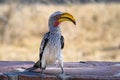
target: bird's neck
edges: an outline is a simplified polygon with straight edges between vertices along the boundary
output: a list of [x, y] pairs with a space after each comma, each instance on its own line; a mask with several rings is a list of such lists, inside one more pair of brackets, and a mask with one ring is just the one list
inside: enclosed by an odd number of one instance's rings
[[51, 33], [57, 33], [61, 34], [61, 30], [59, 26], [57, 27], [49, 27], [50, 34]]

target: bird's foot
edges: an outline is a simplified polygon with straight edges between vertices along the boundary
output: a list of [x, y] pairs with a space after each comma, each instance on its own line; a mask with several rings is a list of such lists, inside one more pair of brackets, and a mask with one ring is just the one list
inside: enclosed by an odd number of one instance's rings
[[41, 80], [45, 80], [45, 75], [42, 73], [40, 73], [40, 78]]
[[62, 74], [58, 74], [60, 75], [58, 76], [63, 78], [65, 75], [65, 73], [61, 73]]
[[70, 77], [68, 76], [66, 76], [65, 73], [62, 73], [57, 76], [60, 80], [66, 80]]

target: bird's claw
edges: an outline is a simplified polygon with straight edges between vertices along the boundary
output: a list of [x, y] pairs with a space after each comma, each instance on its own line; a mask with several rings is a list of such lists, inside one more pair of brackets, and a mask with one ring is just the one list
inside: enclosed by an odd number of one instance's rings
[[41, 80], [45, 80], [45, 75], [42, 73], [40, 73], [40, 78]]
[[60, 80], [67, 80], [68, 77], [64, 74], [66, 73], [62, 73], [57, 76]]

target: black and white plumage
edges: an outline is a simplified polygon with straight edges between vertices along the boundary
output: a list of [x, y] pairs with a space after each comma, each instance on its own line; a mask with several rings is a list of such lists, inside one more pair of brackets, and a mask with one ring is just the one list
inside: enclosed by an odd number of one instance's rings
[[[53, 43], [53, 45], [55, 48], [56, 42], [54, 42], [55, 39], [54, 38], [56, 38], [56, 37], [54, 37], [55, 36], [55, 34], [49, 32], [45, 34], [44, 38], [43, 39], [41, 43], [41, 47], [40, 47], [40, 60], [34, 65], [34, 67], [39, 67], [42, 68], [42, 65], [44, 63], [38, 62], [41, 61], [44, 54], [43, 53], [44, 53], [44, 49], [45, 51], [49, 52], [48, 50], [45, 50], [45, 47], [50, 45], [50, 44]], [[61, 34], [60, 37], [59, 37], [57, 42], [59, 42], [58, 44], [59, 44], [59, 47], [62, 49], [64, 48], [64, 37]], [[51, 59], [48, 60], [53, 60], [52, 62], [46, 60], [44, 60], [48, 62], [49, 65], [50, 63], [56, 63], [54, 61], [57, 61], [53, 59], [53, 57], [52, 56], [54, 56], [54, 54], [51, 55], [51, 58], [49, 54], [45, 54], [48, 55], [46, 57], [49, 56]], [[45, 63], [43, 66], [44, 66], [45, 69], [47, 63]], [[49, 35], [52, 35], [52, 36], [49, 36]], [[53, 41], [53, 42], [50, 42], [50, 41]], [[51, 46], [51, 48], [54, 48]], [[45, 58], [48, 59], [48, 58]], [[53, 37], [52, 37], [53, 36]], [[58, 36], [57, 37], [58, 37]], [[57, 40], [57, 39], [56, 39]], [[61, 47], [60, 47], [61, 46]], [[57, 47], [56, 47], [57, 48]], [[50, 49], [50, 48], [49, 49]], [[45, 52], [46, 53], [46, 52]]]
[[41, 43], [40, 50], [40, 55], [39, 55], [40, 57], [38, 62], [36, 63], [35, 63], [34, 67], [38, 68], [39, 66], [42, 70], [42, 74], [43, 72], [43, 71], [46, 67], [47, 65], [56, 63], [57, 60], [59, 66], [61, 67], [62, 73], [64, 73], [63, 66], [62, 54], [61, 49], [65, 48], [64, 47], [64, 38], [61, 34], [61, 30], [59, 24], [62, 22], [66, 21], [70, 21], [74, 23], [75, 25], [75, 20], [73, 16], [72, 15], [68, 13], [65, 13], [58, 11], [54, 13], [50, 16], [49, 21], [49, 25], [48, 23], [49, 28], [49, 32], [48, 32], [45, 34], [43, 39]]

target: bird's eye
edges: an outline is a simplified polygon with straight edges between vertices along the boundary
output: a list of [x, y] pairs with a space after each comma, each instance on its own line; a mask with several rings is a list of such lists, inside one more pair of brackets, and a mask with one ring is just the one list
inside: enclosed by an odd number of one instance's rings
[[56, 15], [55, 18], [59, 19], [60, 17], [60, 15]]

